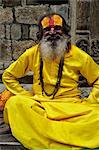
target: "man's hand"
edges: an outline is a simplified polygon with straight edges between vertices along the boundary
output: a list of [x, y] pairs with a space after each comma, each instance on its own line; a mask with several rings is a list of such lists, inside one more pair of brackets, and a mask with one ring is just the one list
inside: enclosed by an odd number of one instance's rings
[[13, 95], [10, 91], [6, 90], [4, 90], [0, 95], [0, 111], [3, 111], [4, 109], [5, 104], [8, 99]]
[[0, 96], [0, 111], [3, 111], [5, 104], [4, 105], [3, 101], [1, 101], [1, 94]]

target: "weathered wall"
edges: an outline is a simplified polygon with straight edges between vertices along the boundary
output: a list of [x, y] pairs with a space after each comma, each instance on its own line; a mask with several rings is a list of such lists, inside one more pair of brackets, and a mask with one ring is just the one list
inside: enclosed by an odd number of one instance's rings
[[[76, 7], [76, 27], [75, 42], [77, 46], [81, 48], [85, 51], [90, 55], [91, 55], [96, 62], [97, 63], [99, 64], [99, 21], [98, 17], [99, 13], [99, 0], [77, 0]], [[81, 82], [80, 82], [81, 84], [79, 85], [86, 86], [87, 84], [87, 83], [83, 77], [81, 76], [80, 78]]]
[[95, 61], [99, 64], [99, 0], [77, 0], [76, 15], [77, 13], [76, 18], [77, 18], [76, 31], [76, 41], [77, 45], [83, 49], [89, 54], [92, 56]]
[[[37, 42], [36, 32], [38, 31], [38, 27], [37, 25], [40, 18], [40, 17], [49, 12], [57, 12], [64, 16], [67, 21], [67, 23], [70, 23], [70, 19], [69, 14], [70, 10], [68, 9], [70, 8], [68, 0], [63, 1], [63, 4], [59, 3], [56, 3], [59, 5], [50, 5], [52, 4], [50, 0], [46, 1], [38, 1], [38, 2], [35, 0], [0, 0], [0, 73], [2, 73], [4, 69], [8, 67], [10, 63], [17, 59], [26, 49], [30, 47]], [[50, 4], [47, 4], [47, 2], [50, 2]]]

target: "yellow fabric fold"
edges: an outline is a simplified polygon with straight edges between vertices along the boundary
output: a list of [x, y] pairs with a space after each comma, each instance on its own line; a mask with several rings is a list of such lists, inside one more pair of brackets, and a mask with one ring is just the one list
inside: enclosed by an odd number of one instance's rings
[[[79, 73], [80, 72], [87, 80], [89, 84], [93, 86], [93, 89], [90, 96], [89, 96], [88, 100], [92, 101], [92, 99], [98, 99], [92, 102], [98, 102], [99, 96], [98, 92], [99, 84], [99, 67], [93, 60], [90, 56], [80, 49], [73, 45], [69, 53], [70, 54], [66, 53], [64, 60], [64, 65], [62, 78], [61, 82], [61, 86], [57, 94], [56, 93], [56, 97], [73, 97], [78, 96], [81, 94], [77, 87], [78, 87]], [[31, 95], [31, 93], [22, 88], [17, 80], [17, 78], [23, 77], [28, 71], [32, 71], [34, 72], [34, 76], [33, 91], [35, 94], [41, 96], [42, 94], [41, 85], [38, 83], [40, 83], [39, 78], [40, 56], [39, 45], [36, 45], [26, 51], [22, 56], [7, 69], [5, 71], [2, 78], [4, 83], [8, 89], [10, 91], [14, 94]], [[53, 90], [57, 80], [58, 66], [58, 60], [54, 61], [46, 60], [44, 63], [44, 67], [43, 72], [45, 87], [46, 91], [49, 91], [50, 94]]]

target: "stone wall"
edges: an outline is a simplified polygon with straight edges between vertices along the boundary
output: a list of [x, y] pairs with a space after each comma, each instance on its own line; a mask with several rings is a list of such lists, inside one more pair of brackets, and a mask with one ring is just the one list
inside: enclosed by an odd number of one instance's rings
[[85, 51], [92, 56], [95, 61], [99, 64], [99, 21], [98, 17], [99, 11], [99, 0], [0, 0], [0, 78], [1, 80], [1, 75], [5, 69], [23, 53], [26, 49], [30, 47], [34, 44], [38, 42], [37, 39], [36, 34], [38, 30], [38, 26], [37, 25], [39, 20], [41, 16], [49, 12], [56, 12], [61, 14], [66, 20], [69, 25], [71, 25], [72, 42], [83, 49]]
[[75, 43], [85, 51], [92, 56], [95, 61], [99, 64], [99, 18], [98, 20], [99, 12], [99, 0], [77, 0], [76, 15], [77, 13], [76, 22], [77, 20], [76, 29], [76, 36]]
[[[99, 64], [99, 21], [98, 17], [99, 13], [99, 0], [77, 0], [76, 7], [76, 35], [75, 42], [77, 46], [81, 48], [88, 53], [88, 54], [92, 56], [92, 57], [95, 61], [95, 62]], [[81, 76], [81, 78], [80, 76], [82, 86], [86, 86], [87, 84], [86, 80]]]
[[57, 1], [57, 5], [55, 5], [55, 1], [47, 0], [23, 0], [0, 0], [0, 74], [2, 74], [4, 70], [5, 69], [23, 53], [26, 49], [30, 47], [37, 42], [38, 42], [37, 39], [36, 34], [38, 30], [38, 26], [37, 25], [40, 18], [40, 17], [49, 12], [57, 12], [64, 16], [67, 21], [68, 24], [70, 24], [70, 16], [69, 18], [70, 12], [70, 8], [68, 0], [61, 0], [63, 1], [55, 0]]

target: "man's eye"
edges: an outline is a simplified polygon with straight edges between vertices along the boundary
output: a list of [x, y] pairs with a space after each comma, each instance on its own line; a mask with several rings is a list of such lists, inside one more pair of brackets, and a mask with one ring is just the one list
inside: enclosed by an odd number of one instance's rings
[[44, 35], [45, 36], [49, 36], [49, 32], [45, 32]]
[[63, 29], [59, 26], [55, 26], [54, 29], [57, 30], [61, 30]]
[[50, 31], [50, 27], [46, 27], [44, 30], [44, 32], [49, 31]]

